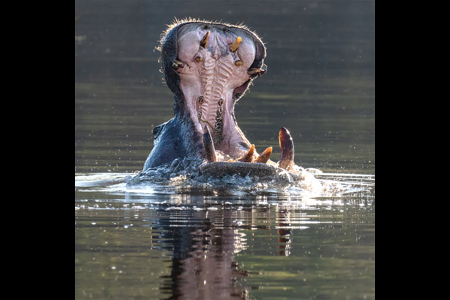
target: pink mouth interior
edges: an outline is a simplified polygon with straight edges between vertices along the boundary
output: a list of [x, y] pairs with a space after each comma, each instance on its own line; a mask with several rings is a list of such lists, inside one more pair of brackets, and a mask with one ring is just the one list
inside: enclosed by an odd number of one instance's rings
[[[178, 69], [181, 81], [180, 86], [185, 97], [186, 107], [189, 110], [197, 131], [202, 132], [205, 125], [210, 129], [216, 149], [235, 158], [239, 156], [248, 149], [249, 144], [237, 126], [234, 116], [235, 99], [233, 97], [234, 90], [245, 84], [250, 78], [247, 71], [255, 60], [256, 50], [253, 42], [243, 35], [238, 49], [234, 52], [230, 51], [230, 45], [237, 40], [238, 36], [233, 34], [212, 28], [208, 29], [199, 28], [185, 33], [180, 32], [178, 42], [178, 59], [184, 66]], [[202, 47], [200, 42], [209, 30], [210, 31], [206, 48]]]

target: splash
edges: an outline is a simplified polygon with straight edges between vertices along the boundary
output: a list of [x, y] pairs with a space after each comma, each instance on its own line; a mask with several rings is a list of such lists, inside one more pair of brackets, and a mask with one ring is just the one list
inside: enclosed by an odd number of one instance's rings
[[332, 173], [323, 173], [315, 169], [299, 169], [295, 171], [302, 173], [304, 180], [296, 180], [287, 172], [283, 171], [274, 176], [252, 176], [230, 175], [224, 174], [218, 177], [209, 176], [200, 172], [199, 167], [202, 161], [194, 159], [184, 158], [186, 159], [177, 159], [172, 163], [155, 168], [151, 168], [138, 174], [114, 173], [76, 174], [75, 179], [75, 187], [77, 191], [93, 191], [115, 193], [174, 195], [179, 194], [201, 196], [260, 196], [313, 198], [328, 197], [344, 197], [363, 196], [372, 197], [375, 193], [375, 175]]
[[137, 191], [141, 192], [149, 189], [154, 192], [173, 194], [217, 195], [243, 196], [249, 195], [258, 196], [289, 196], [312, 197], [346, 197], [354, 195], [372, 195], [375, 184], [375, 175], [324, 173], [316, 169], [304, 169], [298, 166], [296, 172], [303, 174], [303, 180], [297, 180], [286, 171], [281, 171], [275, 176], [247, 176], [224, 174], [218, 177], [200, 173], [199, 167], [202, 161], [194, 159], [184, 158], [186, 159], [177, 159], [171, 164], [149, 169], [135, 176], [127, 176], [125, 179], [127, 191]]

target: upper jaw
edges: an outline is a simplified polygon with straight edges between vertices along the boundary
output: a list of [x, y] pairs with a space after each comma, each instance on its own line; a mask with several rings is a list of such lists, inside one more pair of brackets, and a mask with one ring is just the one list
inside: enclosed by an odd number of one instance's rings
[[257, 46], [245, 31], [232, 33], [206, 26], [201, 26], [190, 30], [182, 30], [178, 33], [177, 52], [177, 58], [173, 61], [171, 66], [180, 78], [179, 86], [184, 97], [184, 109], [188, 111], [197, 131], [201, 133], [205, 125], [210, 127], [213, 140], [217, 150], [221, 150], [232, 157], [240, 156], [250, 145], [237, 126], [234, 115], [234, 106], [236, 101], [247, 88], [252, 79], [266, 72], [258, 68], [252, 68], [257, 57]]

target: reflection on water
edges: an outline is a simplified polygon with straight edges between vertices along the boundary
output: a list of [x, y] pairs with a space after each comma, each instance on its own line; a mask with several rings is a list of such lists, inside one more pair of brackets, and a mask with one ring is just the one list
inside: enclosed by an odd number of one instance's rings
[[[198, 194], [156, 193], [143, 189], [127, 191], [125, 183], [113, 183], [121, 174], [111, 176], [86, 174], [75, 177], [83, 184], [77, 184], [75, 207], [75, 250], [76, 298], [101, 298], [134, 299], [141, 297], [156, 299], [257, 299], [341, 298], [374, 299], [374, 226], [375, 202], [373, 192], [335, 197], [306, 197], [280, 193], [269, 196], [248, 196], [242, 197]], [[331, 176], [326, 176], [327, 184], [342, 184]], [[97, 186], [84, 184], [90, 180], [104, 184], [110, 178], [110, 183]], [[358, 184], [371, 185], [371, 178], [364, 177]], [[347, 189], [355, 188], [355, 183], [348, 183]]]
[[238, 265], [234, 258], [234, 254], [245, 249], [245, 242], [238, 230], [233, 228], [233, 218], [231, 210], [208, 210], [185, 215], [181, 214], [176, 214], [170, 217], [182, 222], [183, 218], [200, 219], [202, 224], [194, 227], [173, 226], [167, 222], [161, 222], [161, 227], [171, 228], [168, 234], [175, 242], [173, 250], [172, 271], [169, 280], [165, 281], [163, 289], [172, 290], [172, 296], [179, 296], [186, 299], [241, 299], [245, 289], [233, 284], [236, 279], [246, 275], [245, 271], [239, 270]]

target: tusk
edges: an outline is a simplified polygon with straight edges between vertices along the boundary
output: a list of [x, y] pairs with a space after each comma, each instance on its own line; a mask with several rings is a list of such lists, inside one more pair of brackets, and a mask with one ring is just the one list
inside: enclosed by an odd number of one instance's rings
[[253, 158], [253, 153], [254, 155], [255, 147], [253, 143], [250, 148], [246, 154], [241, 157], [242, 158], [237, 159], [237, 161], [242, 162], [252, 162]]
[[267, 163], [271, 155], [272, 151], [272, 147], [268, 147], [267, 149], [263, 151], [259, 157], [254, 161], [252, 162], [255, 163]]
[[283, 169], [288, 170], [294, 165], [294, 145], [293, 140], [289, 132], [286, 128], [282, 127], [279, 133], [279, 142], [281, 150], [281, 157], [279, 163], [278, 161], [278, 166]]
[[205, 124], [204, 128], [203, 139], [203, 144], [205, 149], [207, 161], [210, 162], [215, 162], [217, 161], [215, 153], [215, 149], [212, 137], [208, 127]]
[[239, 48], [240, 42], [241, 44], [242, 39], [241, 37], [238, 37], [235, 42], [232, 43], [229, 48], [230, 52], [234, 52]]
[[210, 34], [210, 31], [208, 31], [205, 35], [200, 42], [200, 45], [204, 48], [206, 48], [208, 43], [208, 39]]

